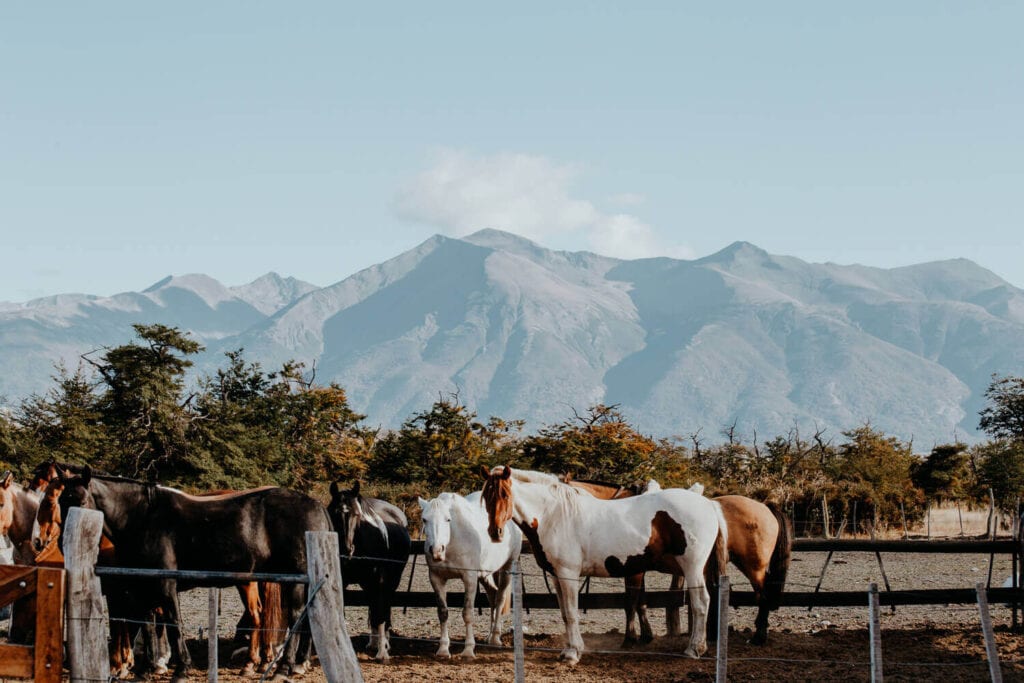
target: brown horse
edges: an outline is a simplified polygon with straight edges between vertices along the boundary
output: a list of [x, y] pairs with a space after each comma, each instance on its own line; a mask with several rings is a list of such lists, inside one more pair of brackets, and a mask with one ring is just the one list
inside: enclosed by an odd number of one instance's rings
[[[765, 504], [747, 497], [738, 495], [726, 495], [711, 499], [720, 506], [728, 528], [727, 546], [730, 560], [750, 582], [754, 590], [758, 612], [751, 644], [762, 645], [767, 642], [769, 612], [779, 608], [790, 562], [793, 533], [790, 519], [771, 503]], [[626, 578], [627, 607], [626, 643], [636, 636], [636, 626], [632, 621], [635, 615], [640, 616], [641, 642], [649, 642], [651, 631], [643, 598], [643, 574]], [[628, 497], [643, 492], [635, 488], [595, 481], [575, 480], [565, 477], [568, 483], [602, 499], [612, 499]], [[679, 604], [669, 604], [666, 615], [669, 635], [680, 635]], [[717, 600], [713, 599], [709, 619], [709, 638], [714, 639], [717, 635]], [[717, 586], [717, 568], [710, 561], [705, 573], [709, 586]], [[679, 576], [673, 576], [670, 591], [676, 595], [682, 595], [683, 579]]]
[[[248, 632], [248, 658], [241, 675], [251, 675], [262, 665], [269, 665], [274, 659], [276, 647], [283, 639], [281, 632], [283, 621], [280, 605], [280, 586], [273, 583], [251, 582], [237, 586], [244, 610], [243, 616], [236, 627], [238, 633]], [[37, 550], [36, 565], [63, 566], [63, 556], [56, 540], [60, 537], [61, 516], [59, 498], [65, 487], [59, 477], [48, 482], [37, 513], [38, 536], [35, 540]], [[134, 666], [133, 639], [139, 630], [115, 618], [111, 623], [111, 675], [120, 678], [126, 678]], [[114, 545], [104, 535], [101, 539], [99, 564], [114, 564]], [[201, 496], [222, 496], [244, 492], [222, 490], [205, 493]], [[162, 663], [157, 663], [157, 674], [166, 669]]]

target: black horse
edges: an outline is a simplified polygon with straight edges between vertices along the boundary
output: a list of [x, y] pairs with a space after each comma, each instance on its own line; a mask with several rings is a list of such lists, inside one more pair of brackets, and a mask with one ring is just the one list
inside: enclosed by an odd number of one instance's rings
[[[304, 531], [331, 531], [331, 523], [322, 505], [306, 495], [278, 487], [214, 497], [195, 497], [167, 488], [120, 478], [93, 476], [88, 466], [79, 475], [61, 474], [64, 489], [59, 500], [63, 519], [72, 506], [100, 510], [104, 515], [104, 532], [113, 543], [118, 566], [128, 567], [249, 572], [307, 573]], [[185, 681], [190, 657], [182, 637], [178, 592], [193, 587], [186, 581], [137, 579], [125, 583], [134, 597], [141, 618], [159, 607], [168, 623], [168, 637], [176, 665], [173, 682]], [[291, 640], [277, 671], [279, 676], [290, 676], [296, 669], [296, 655], [306, 662], [312, 642], [305, 631], [299, 641]], [[305, 603], [306, 587], [300, 583], [282, 587], [282, 607], [290, 625], [295, 623]]]
[[350, 490], [341, 490], [337, 483], [330, 484], [331, 500], [327, 510], [339, 535], [342, 559], [342, 576], [344, 585], [358, 584], [367, 596], [369, 607], [370, 640], [367, 647], [368, 651], [376, 647], [375, 659], [385, 661], [389, 660], [391, 619], [391, 608], [412, 546], [405, 514], [397, 507], [380, 499], [364, 497], [359, 494], [360, 486], [358, 480]]

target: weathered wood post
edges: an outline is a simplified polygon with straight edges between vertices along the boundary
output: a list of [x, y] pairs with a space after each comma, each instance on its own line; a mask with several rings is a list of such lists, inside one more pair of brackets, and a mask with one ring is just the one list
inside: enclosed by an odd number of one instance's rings
[[525, 683], [525, 656], [522, 614], [523, 610], [523, 584], [520, 559], [515, 559], [512, 568], [513, 594], [513, 635], [514, 657], [514, 683]]
[[[218, 670], [219, 666], [218, 657], [218, 626], [219, 588], [211, 587], [208, 592], [208, 683], [217, 683], [218, 679]], [[254, 631], [251, 637], [256, 638], [258, 634]]]
[[73, 507], [69, 511], [63, 532], [63, 550], [67, 580], [67, 635], [71, 683], [91, 683], [109, 678], [109, 667], [107, 648], [108, 615], [99, 580], [95, 572], [103, 524], [103, 514], [99, 511]]
[[985, 644], [990, 675], [990, 680], [994, 683], [1002, 683], [1001, 669], [989, 609], [987, 597], [987, 590], [984, 584], [980, 582], [976, 584], [977, 598]]
[[307, 555], [307, 568], [310, 592], [323, 581], [318, 593], [308, 607], [309, 621], [314, 643], [328, 683], [362, 682], [363, 678], [347, 629], [345, 619], [338, 535], [334, 532], [320, 531], [306, 531], [305, 536]]
[[718, 630], [716, 654], [716, 683], [723, 683], [727, 682], [729, 604], [730, 600], [730, 585], [728, 576], [722, 574], [719, 578], [719, 589], [716, 597], [718, 606]]
[[869, 615], [870, 661], [871, 683], [883, 683], [883, 678], [880, 626], [879, 619], [879, 600], [878, 587], [876, 583], [870, 583], [868, 595]]

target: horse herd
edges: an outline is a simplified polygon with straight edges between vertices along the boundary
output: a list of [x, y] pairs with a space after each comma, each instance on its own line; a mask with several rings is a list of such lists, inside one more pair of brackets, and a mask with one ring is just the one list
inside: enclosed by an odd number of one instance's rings
[[[501, 617], [508, 610], [512, 570], [526, 537], [539, 566], [553, 577], [567, 636], [561, 659], [575, 665], [585, 649], [579, 629], [578, 596], [582, 577], [622, 577], [625, 583], [626, 645], [653, 640], [644, 597], [644, 572], [671, 573], [675, 601], [667, 611], [668, 635], [680, 634], [679, 609], [687, 595], [691, 621], [686, 656], [699, 657], [706, 649], [711, 589], [731, 560], [752, 583], [758, 607], [754, 644], [766, 643], [769, 611], [778, 608], [789, 563], [792, 534], [788, 519], [775, 508], [742, 496], [705, 497], [699, 484], [687, 489], [662, 489], [654, 480], [642, 487], [627, 487], [499, 466], [481, 470], [483, 489], [467, 496], [446, 492], [431, 500], [419, 499], [430, 582], [437, 596], [440, 636], [437, 657], [450, 657], [446, 584], [451, 578], [463, 581], [466, 637], [460, 657], [475, 656], [472, 610], [477, 585], [485, 590], [490, 604], [489, 644], [501, 644]], [[95, 509], [104, 514], [99, 564], [127, 567], [242, 572], [306, 573], [304, 531], [334, 530], [338, 533], [344, 585], [358, 584], [368, 597], [370, 636], [368, 648], [380, 662], [389, 659], [392, 603], [412, 546], [406, 516], [397, 506], [361, 494], [358, 482], [347, 490], [332, 482], [327, 507], [305, 494], [278, 487], [191, 495], [172, 488], [93, 473], [89, 468], [50, 462], [37, 467], [27, 487], [17, 485], [9, 474], [0, 481], [0, 539], [6, 534], [15, 545], [18, 563], [60, 564], [61, 523], [71, 506]], [[184, 680], [191, 660], [182, 635], [178, 592], [192, 587], [185, 580], [102, 578], [111, 621], [111, 674], [116, 677], [165, 670], [169, 659], [175, 664], [173, 681]], [[312, 645], [307, 628], [281, 646], [283, 629], [297, 623], [306, 600], [304, 584], [251, 584], [238, 587], [245, 611], [237, 632], [251, 634], [245, 674], [270, 664], [276, 652], [278, 678], [303, 672], [309, 662]], [[133, 644], [141, 632], [145, 657], [135, 666]], [[17, 613], [10, 634], [18, 637]]]

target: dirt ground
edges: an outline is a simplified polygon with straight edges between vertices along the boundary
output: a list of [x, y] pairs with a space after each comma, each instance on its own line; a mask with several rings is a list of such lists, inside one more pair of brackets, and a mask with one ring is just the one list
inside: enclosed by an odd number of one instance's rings
[[[733, 680], [784, 681], [870, 680], [866, 596], [864, 608], [784, 608], [772, 614], [770, 640], [766, 647], [749, 646], [755, 612], [753, 608], [730, 609], [729, 675]], [[533, 610], [524, 616], [527, 649], [526, 674], [528, 681], [699, 681], [715, 679], [714, 647], [701, 661], [681, 658], [686, 638], [665, 637], [664, 610], [650, 610], [656, 638], [650, 645], [622, 652], [623, 612], [616, 610], [592, 610], [582, 616], [581, 625], [588, 651], [574, 669], [558, 662], [563, 630], [558, 610]], [[881, 618], [884, 675], [889, 680], [916, 681], [935, 676], [963, 682], [989, 680], [977, 605], [938, 605], [884, 609]], [[439, 661], [433, 657], [438, 633], [435, 609], [397, 609], [393, 617], [395, 633], [391, 663], [379, 664], [363, 653], [359, 655], [365, 680], [379, 682], [450, 680], [462, 683], [512, 680], [513, 664], [511, 649], [498, 649], [479, 644], [487, 629], [487, 616], [474, 613], [474, 626], [478, 639], [477, 658]], [[971, 588], [987, 579], [988, 557], [980, 555], [891, 555], [882, 558], [893, 589], [932, 588]], [[871, 553], [835, 553], [821, 590], [850, 590], [872, 582], [883, 583], [877, 560]], [[1024, 637], [1010, 631], [1011, 611], [1007, 606], [991, 605], [1004, 681], [1024, 681]], [[221, 679], [233, 683], [242, 681], [235, 667], [224, 663], [232, 649], [228, 638], [241, 608], [236, 596], [225, 591], [221, 621]], [[813, 590], [825, 559], [825, 553], [795, 553], [788, 584], [793, 590]], [[206, 620], [207, 596], [203, 589], [183, 595], [189, 633], [196, 637]], [[346, 617], [358, 652], [366, 645], [366, 608], [346, 608]], [[531, 556], [523, 556], [527, 592], [546, 590]], [[452, 654], [459, 653], [464, 631], [460, 611], [451, 610]], [[996, 558], [992, 584], [999, 585], [1011, 572], [1009, 557]], [[414, 591], [430, 590], [422, 560], [418, 562], [412, 585]], [[622, 583], [614, 580], [594, 580], [591, 592], [619, 592]], [[192, 642], [197, 664], [205, 668], [205, 640]], [[738, 590], [749, 589], [744, 578], [732, 569], [730, 578]], [[317, 667], [302, 680], [318, 683], [326, 679]], [[663, 589], [665, 580], [658, 576], [651, 590]], [[461, 583], [452, 581], [449, 590], [461, 590]], [[511, 646], [511, 633], [505, 633], [505, 646]], [[197, 668], [196, 680], [206, 675]], [[401, 587], [407, 585], [409, 566]]]

